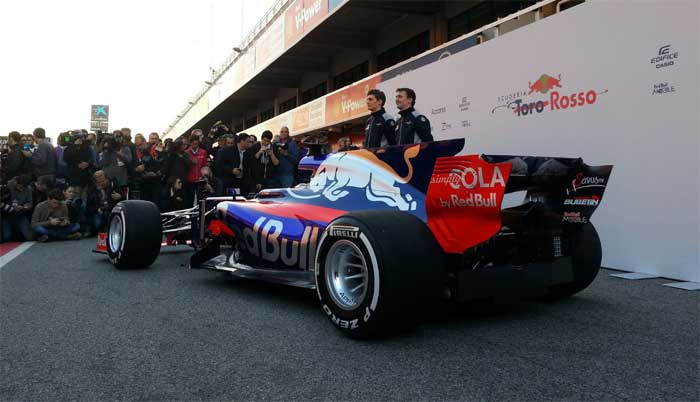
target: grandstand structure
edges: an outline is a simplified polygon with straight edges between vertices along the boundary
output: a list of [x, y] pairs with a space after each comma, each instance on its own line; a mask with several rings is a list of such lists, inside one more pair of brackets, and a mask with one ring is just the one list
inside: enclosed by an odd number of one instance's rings
[[[565, 10], [583, 2], [579, 0], [513, 1], [440, 1], [278, 0], [250, 33], [187, 104], [165, 131], [165, 137], [174, 138], [189, 132], [193, 128], [209, 129], [215, 122], [222, 121], [234, 131], [258, 135], [266, 129], [277, 133], [281, 126], [288, 126], [293, 137], [327, 130], [333, 143], [338, 136], [350, 136], [357, 143], [364, 132], [364, 123], [368, 114], [364, 101], [367, 89], [373, 88], [377, 83], [474, 46], [478, 46], [505, 34]], [[388, 103], [393, 103], [393, 93], [388, 93]]]

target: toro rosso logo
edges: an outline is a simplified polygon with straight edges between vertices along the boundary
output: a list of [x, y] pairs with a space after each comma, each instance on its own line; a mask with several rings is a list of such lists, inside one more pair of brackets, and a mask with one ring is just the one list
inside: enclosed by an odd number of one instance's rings
[[529, 87], [530, 90], [528, 94], [532, 94], [533, 92], [537, 92], [542, 94], [546, 94], [552, 89], [556, 87], [561, 88], [561, 74], [556, 79], [546, 74], [542, 74], [538, 80], [534, 83], [530, 82]]
[[[492, 113], [501, 108], [511, 109], [518, 117], [531, 116], [534, 114], [540, 114], [546, 111], [557, 111], [585, 107], [597, 103], [599, 95], [605, 94], [609, 91], [607, 89], [600, 91], [593, 89], [587, 89], [576, 91], [562, 93], [555, 89], [563, 87], [562, 82], [561, 73], [555, 78], [547, 74], [542, 74], [538, 79], [528, 84], [529, 90], [527, 94], [502, 105], [497, 106], [493, 108]], [[549, 97], [538, 99], [525, 99], [523, 98], [539, 94], [545, 95], [549, 93]]]
[[416, 145], [404, 151], [403, 159], [407, 166], [408, 172], [406, 176], [399, 176], [393, 168], [379, 158], [372, 152], [365, 150], [332, 154], [321, 164], [309, 185], [312, 194], [292, 189], [287, 190], [290, 196], [300, 199], [311, 199], [323, 197], [332, 202], [336, 202], [354, 193], [360, 192], [363, 197], [370, 201], [381, 202], [390, 207], [403, 211], [414, 211], [417, 207], [417, 202], [409, 192], [410, 187], [409, 183], [413, 176], [413, 167], [410, 160], [417, 156], [420, 150], [420, 146]]

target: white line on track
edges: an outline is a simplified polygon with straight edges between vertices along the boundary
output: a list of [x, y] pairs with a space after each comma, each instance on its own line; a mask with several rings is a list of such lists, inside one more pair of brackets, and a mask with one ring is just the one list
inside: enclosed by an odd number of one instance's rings
[[6, 254], [0, 257], [0, 270], [12, 260], [31, 247], [36, 242], [25, 242], [23, 243]]

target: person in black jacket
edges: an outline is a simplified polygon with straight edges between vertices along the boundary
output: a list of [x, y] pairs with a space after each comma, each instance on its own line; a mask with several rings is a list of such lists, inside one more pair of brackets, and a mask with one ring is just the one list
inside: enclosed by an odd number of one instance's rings
[[167, 185], [162, 195], [163, 197], [161, 201], [162, 209], [165, 212], [180, 210], [192, 207], [185, 205], [185, 196], [183, 188], [184, 180], [176, 176], [170, 176], [167, 181]]
[[174, 176], [179, 178], [184, 184], [190, 169], [194, 162], [186, 153], [187, 143], [181, 140], [172, 142], [168, 151], [168, 156], [165, 170], [163, 173], [164, 177]]
[[365, 134], [365, 139], [362, 144], [366, 148], [375, 148], [390, 145], [396, 145], [396, 123], [392, 116], [387, 113], [384, 108], [386, 97], [384, 93], [377, 89], [372, 89], [367, 93], [366, 104], [371, 113], [366, 125]]
[[4, 177], [8, 181], [20, 175], [27, 174], [31, 172], [31, 153], [29, 145], [25, 147], [22, 143], [22, 137], [20, 133], [14, 131], [10, 133], [9, 132], [8, 141], [9, 152], [3, 170]]
[[239, 194], [246, 195], [250, 193], [254, 188], [254, 176], [253, 167], [256, 162], [250, 149], [253, 144], [252, 138], [244, 133], [238, 134], [238, 144], [219, 151], [220, 169], [221, 177], [226, 194], [230, 194], [231, 189], [237, 189]]
[[251, 147], [250, 152], [255, 159], [255, 163], [253, 164], [254, 190], [259, 191], [263, 189], [274, 188], [280, 187], [276, 179], [277, 175], [277, 168], [279, 165], [279, 155], [276, 144], [271, 143], [273, 136], [271, 131], [267, 130], [262, 133], [260, 142]]
[[160, 206], [161, 194], [162, 173], [164, 161], [163, 148], [156, 135], [150, 138], [148, 143], [140, 144], [136, 151], [137, 158], [134, 170], [134, 186], [140, 190], [140, 199], [151, 201]]
[[433, 141], [433, 137], [431, 133], [431, 126], [429, 120], [421, 113], [414, 109], [416, 97], [415, 92], [409, 88], [398, 88], [396, 91], [396, 104], [399, 111], [400, 117], [396, 125], [397, 139], [399, 145]]
[[74, 134], [74, 141], [64, 150], [63, 158], [67, 166], [67, 183], [71, 186], [75, 186], [83, 189], [87, 187], [91, 180], [92, 172], [94, 167], [90, 162], [93, 156], [89, 144], [86, 140], [85, 135], [81, 133]]

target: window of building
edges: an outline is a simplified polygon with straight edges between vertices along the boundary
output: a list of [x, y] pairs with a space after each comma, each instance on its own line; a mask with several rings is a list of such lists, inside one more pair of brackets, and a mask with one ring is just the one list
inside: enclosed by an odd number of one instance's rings
[[261, 122], [263, 122], [270, 119], [274, 117], [274, 108], [275, 107], [271, 108], [262, 112], [261, 113]]
[[361, 80], [369, 75], [369, 63], [366, 61], [334, 77], [334, 89], [338, 89], [353, 83]]
[[485, 1], [452, 18], [448, 22], [448, 39], [451, 40], [496, 21], [518, 11], [528, 7], [536, 3], [536, 1]]
[[248, 118], [245, 120], [245, 124], [246, 128], [252, 127], [256, 125], [257, 123], [257, 117], [255, 116]]
[[327, 93], [327, 82], [325, 81], [303, 92], [301, 96], [302, 100], [302, 104], [312, 101], [319, 98]]
[[426, 51], [430, 49], [430, 40], [429, 31], [426, 31], [406, 41], [380, 54], [377, 59], [378, 69], [380, 71], [392, 66]]
[[297, 100], [296, 96], [293, 97], [279, 104], [279, 113], [281, 114], [293, 109], [297, 106]]

